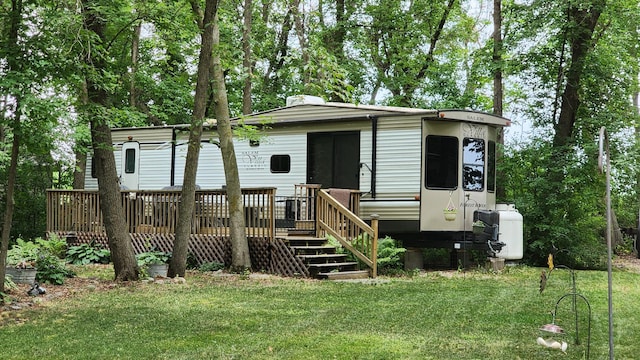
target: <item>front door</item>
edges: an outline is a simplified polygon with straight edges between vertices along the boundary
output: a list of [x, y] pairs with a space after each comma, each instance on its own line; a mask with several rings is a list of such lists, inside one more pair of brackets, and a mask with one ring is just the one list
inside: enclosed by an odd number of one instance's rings
[[357, 131], [345, 131], [341, 132], [332, 132], [308, 133], [307, 170], [307, 183], [312, 184], [321, 184], [323, 188], [332, 188], [359, 189], [360, 138], [360, 133]]
[[140, 143], [133, 141], [125, 142], [122, 146], [121, 160], [120, 177], [120, 185], [125, 189], [135, 190], [139, 188], [139, 171], [140, 149]]

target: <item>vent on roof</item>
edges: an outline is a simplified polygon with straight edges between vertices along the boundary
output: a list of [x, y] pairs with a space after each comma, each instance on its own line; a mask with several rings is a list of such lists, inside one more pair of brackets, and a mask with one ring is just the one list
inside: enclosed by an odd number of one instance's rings
[[287, 97], [286, 102], [286, 106], [300, 105], [305, 104], [325, 104], [325, 100], [320, 97], [307, 95], [294, 95], [296, 96], [291, 96]]

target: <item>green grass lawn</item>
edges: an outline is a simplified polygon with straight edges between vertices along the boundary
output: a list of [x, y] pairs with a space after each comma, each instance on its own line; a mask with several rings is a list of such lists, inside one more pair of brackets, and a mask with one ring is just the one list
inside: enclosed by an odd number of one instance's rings
[[[0, 327], [0, 358], [6, 359], [398, 359], [583, 359], [586, 348], [587, 319], [580, 326], [582, 345], [574, 345], [572, 335], [575, 331], [569, 301], [563, 301], [558, 312], [558, 323], [570, 332], [565, 338], [569, 345], [567, 355], [536, 345], [540, 326], [551, 321], [550, 313], [559, 297], [570, 289], [570, 277], [568, 271], [554, 271], [543, 294], [539, 294], [538, 283], [541, 269], [513, 266], [499, 275], [481, 271], [424, 273], [412, 278], [384, 278], [366, 283], [318, 281], [271, 277], [215, 276], [192, 272], [187, 278], [187, 284], [136, 284], [119, 286], [107, 291], [89, 291], [68, 299], [52, 302], [20, 314], [27, 321]], [[614, 307], [616, 359], [640, 359], [640, 295], [640, 274], [618, 271], [614, 275]], [[607, 272], [581, 271], [577, 273], [577, 290], [589, 299], [593, 311], [591, 349], [591, 359], [603, 359], [608, 357]], [[585, 307], [579, 302], [578, 311], [586, 314]]]

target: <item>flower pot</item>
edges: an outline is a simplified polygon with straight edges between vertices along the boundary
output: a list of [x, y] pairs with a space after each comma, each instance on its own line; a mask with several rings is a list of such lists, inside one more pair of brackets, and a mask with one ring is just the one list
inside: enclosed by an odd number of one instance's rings
[[453, 211], [448, 210], [444, 210], [444, 217], [446, 221], [454, 221], [456, 218], [457, 213], [454, 209]]
[[37, 269], [33, 268], [22, 269], [11, 267], [6, 267], [6, 275], [8, 275], [14, 283], [27, 284], [33, 284], [35, 281]]
[[483, 233], [484, 231], [484, 225], [473, 225], [472, 230], [473, 228], [473, 234], [475, 235], [479, 235]]
[[167, 277], [168, 268], [168, 264], [149, 264], [147, 269], [149, 278], [150, 277]]

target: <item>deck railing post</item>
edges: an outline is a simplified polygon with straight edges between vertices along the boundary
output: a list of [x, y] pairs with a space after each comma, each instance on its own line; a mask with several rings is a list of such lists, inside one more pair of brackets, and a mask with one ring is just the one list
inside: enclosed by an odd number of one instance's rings
[[377, 256], [378, 236], [378, 232], [379, 214], [371, 214], [371, 228], [373, 229], [372, 252], [371, 259], [373, 264], [372, 269], [372, 276], [374, 279], [377, 275]]

